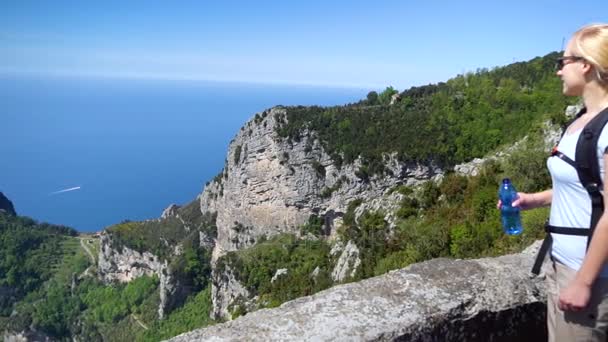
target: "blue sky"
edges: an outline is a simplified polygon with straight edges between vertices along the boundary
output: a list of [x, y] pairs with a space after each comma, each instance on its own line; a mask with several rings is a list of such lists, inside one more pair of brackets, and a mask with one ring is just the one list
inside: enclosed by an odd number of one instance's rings
[[122, 78], [187, 79], [381, 88], [391, 85], [399, 89], [446, 80], [458, 74], [484, 67], [489, 68], [528, 59], [561, 49], [563, 38], [567, 39], [577, 28], [588, 23], [607, 21], [608, 0], [548, 1], [379, 1], [202, 1], [119, 1], [88, 2], [80, 1], [0, 1], [0, 75]]

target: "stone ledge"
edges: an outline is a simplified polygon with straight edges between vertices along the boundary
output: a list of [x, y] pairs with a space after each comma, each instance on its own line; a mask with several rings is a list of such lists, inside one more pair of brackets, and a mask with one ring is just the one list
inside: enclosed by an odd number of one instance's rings
[[546, 339], [545, 324], [545, 292], [542, 277], [532, 277], [530, 273], [535, 251], [539, 245], [538, 241], [522, 253], [492, 258], [470, 260], [436, 259], [412, 265], [406, 268], [355, 283], [340, 285], [307, 297], [298, 298], [273, 309], [263, 309], [246, 315], [232, 321], [180, 335], [170, 340], [175, 342], [190, 341], [402, 341], [536, 341]]

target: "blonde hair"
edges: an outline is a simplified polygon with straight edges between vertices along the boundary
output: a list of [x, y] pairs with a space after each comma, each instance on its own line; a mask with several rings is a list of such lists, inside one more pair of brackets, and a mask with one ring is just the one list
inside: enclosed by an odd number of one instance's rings
[[589, 62], [594, 65], [598, 80], [604, 85], [608, 85], [608, 24], [592, 24], [583, 27], [573, 34], [573, 40], [580, 56]]

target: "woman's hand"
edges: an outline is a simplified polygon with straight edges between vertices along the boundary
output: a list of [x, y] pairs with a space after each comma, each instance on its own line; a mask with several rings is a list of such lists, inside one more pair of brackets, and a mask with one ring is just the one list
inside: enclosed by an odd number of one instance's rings
[[591, 287], [583, 283], [579, 282], [575, 280], [560, 292], [559, 297], [558, 304], [558, 308], [563, 311], [580, 311], [584, 309], [587, 305], [589, 301], [591, 294]]
[[[537, 202], [535, 194], [533, 194], [518, 192], [518, 198], [511, 204], [515, 207], [519, 207], [522, 210], [527, 210], [536, 208], [542, 205]], [[502, 203], [500, 198], [497, 203], [497, 209], [501, 209]]]

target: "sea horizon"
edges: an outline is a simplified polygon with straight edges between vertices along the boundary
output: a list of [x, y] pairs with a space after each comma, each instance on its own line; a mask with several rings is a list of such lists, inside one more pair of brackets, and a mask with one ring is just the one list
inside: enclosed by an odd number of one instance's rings
[[356, 102], [364, 98], [368, 91], [378, 89], [338, 88], [327, 86], [260, 84], [245, 82], [182, 80], [146, 80], [38, 77], [16, 77], [12, 75], [0, 75], [0, 115], [3, 139], [0, 149], [3, 160], [0, 170], [0, 189], [13, 203], [18, 214], [43, 222], [73, 227], [81, 232], [94, 232], [126, 220], [136, 221], [159, 218], [163, 210], [171, 204], [184, 205], [195, 199], [206, 183], [222, 170], [229, 143], [244, 123], [263, 110], [280, 105], [308, 105], [331, 106]]

